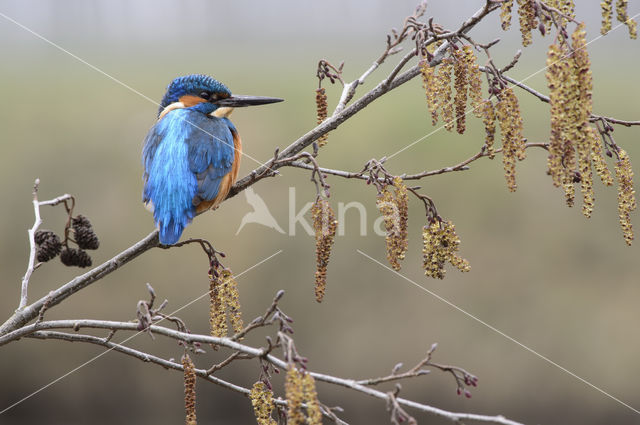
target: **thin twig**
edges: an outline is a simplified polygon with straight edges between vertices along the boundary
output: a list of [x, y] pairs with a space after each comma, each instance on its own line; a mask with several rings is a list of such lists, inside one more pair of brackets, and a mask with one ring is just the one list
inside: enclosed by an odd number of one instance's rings
[[[424, 171], [420, 173], [400, 175], [403, 180], [419, 180], [423, 178], [453, 172], [469, 170], [469, 164], [483, 157], [488, 157], [490, 154], [483, 149], [477, 153], [461, 162], [455, 165], [434, 170]], [[370, 176], [362, 172], [352, 172], [341, 170], [319, 167], [319, 171], [325, 174], [333, 175], [349, 179], [354, 179], [369, 180]], [[293, 167], [309, 170], [315, 170], [312, 166], [299, 161], [295, 161], [286, 165]], [[539, 148], [548, 149], [548, 143], [544, 142], [537, 142], [535, 143], [529, 143], [525, 144], [525, 149], [534, 148]], [[500, 153], [502, 148], [494, 150], [494, 153]], [[381, 183], [384, 179], [380, 177]]]
[[27, 269], [22, 280], [21, 291], [21, 296], [18, 310], [22, 309], [26, 306], [28, 297], [28, 285], [32, 274], [35, 269], [36, 251], [35, 234], [42, 222], [40, 215], [39, 205], [37, 194], [38, 188], [40, 181], [36, 178], [33, 189], [33, 203], [35, 219], [32, 228], [28, 230], [28, 234], [30, 247], [30, 251]]
[[279, 290], [276, 294], [271, 304], [267, 309], [263, 315], [256, 318], [243, 329], [239, 332], [231, 337], [232, 341], [237, 341], [241, 340], [244, 336], [252, 330], [256, 328], [264, 326], [270, 324], [269, 320], [277, 309], [279, 300], [284, 296], [284, 290]]
[[18, 312], [26, 307], [28, 300], [28, 287], [29, 281], [34, 271], [37, 267], [36, 262], [36, 255], [37, 247], [35, 241], [35, 234], [42, 223], [40, 212], [40, 206], [47, 205], [54, 206], [69, 199], [72, 199], [71, 195], [66, 194], [50, 200], [38, 202], [38, 192], [40, 180], [36, 178], [33, 188], [33, 199], [34, 215], [35, 217], [33, 226], [28, 230], [28, 234], [30, 249], [28, 264], [27, 269], [23, 277], [21, 287], [21, 295]]

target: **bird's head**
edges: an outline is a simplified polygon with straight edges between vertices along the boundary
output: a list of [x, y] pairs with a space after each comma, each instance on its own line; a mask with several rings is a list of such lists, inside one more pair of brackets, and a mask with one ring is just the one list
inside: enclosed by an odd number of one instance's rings
[[283, 99], [258, 96], [254, 96], [232, 95], [231, 91], [222, 83], [209, 76], [201, 74], [194, 74], [176, 78], [170, 83], [164, 96], [161, 102], [158, 114], [160, 115], [165, 108], [173, 103], [178, 102], [183, 103], [185, 107], [192, 107], [198, 105], [202, 112], [207, 113], [211, 113], [221, 107], [231, 108], [265, 104], [283, 101]]

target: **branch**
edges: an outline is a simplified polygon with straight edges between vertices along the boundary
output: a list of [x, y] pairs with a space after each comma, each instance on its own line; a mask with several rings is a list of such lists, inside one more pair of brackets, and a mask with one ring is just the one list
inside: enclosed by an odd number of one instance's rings
[[[89, 343], [102, 346], [107, 348], [133, 357], [143, 361], [157, 364], [167, 369], [183, 371], [182, 364], [174, 362], [125, 346], [110, 341], [105, 338], [102, 338], [91, 335], [79, 334], [72, 334], [63, 332], [51, 331], [35, 331], [27, 337], [46, 340], [47, 339], [55, 339], [73, 342], [80, 342]], [[195, 369], [196, 373], [199, 377], [233, 391], [248, 396], [251, 390], [207, 374], [207, 371], [203, 369]]]
[[66, 194], [50, 200], [44, 201], [38, 201], [37, 191], [38, 191], [40, 180], [36, 178], [33, 189], [34, 224], [28, 231], [28, 235], [30, 247], [30, 251], [27, 269], [22, 280], [21, 291], [21, 296], [18, 310], [22, 309], [27, 305], [28, 295], [28, 285], [32, 274], [38, 266], [35, 262], [37, 247], [35, 241], [35, 234], [42, 223], [42, 220], [40, 214], [40, 206], [47, 205], [54, 206], [72, 198], [70, 194]]
[[76, 292], [93, 283], [114, 271], [143, 253], [159, 244], [158, 235], [158, 231], [154, 230], [148, 235], [137, 243], [118, 254], [111, 259], [82, 275], [76, 277], [60, 287], [52, 291], [46, 296], [24, 308], [17, 311], [0, 326], [0, 336], [5, 335], [23, 326], [30, 321], [37, 318], [42, 307], [46, 304], [48, 309], [49, 308], [58, 304]]
[[[77, 331], [81, 328], [86, 328], [133, 331], [138, 332], [137, 323], [93, 320], [56, 320], [26, 326], [0, 338], [0, 345], [25, 336], [41, 339], [59, 339], [72, 342], [82, 342], [100, 345], [134, 357], [146, 362], [158, 364], [168, 369], [183, 370], [182, 365], [112, 342], [106, 338], [102, 338], [90, 335], [72, 334], [46, 330], [66, 328]], [[151, 332], [191, 344], [196, 342], [221, 346], [253, 356], [262, 358], [280, 369], [285, 369], [289, 366], [286, 361], [266, 352], [266, 348], [256, 348], [241, 344], [229, 338], [222, 338], [181, 332], [168, 328], [152, 324], [149, 328]], [[523, 425], [502, 416], [493, 416], [453, 412], [401, 398], [396, 398], [398, 404], [447, 419], [455, 423], [461, 423], [466, 420], [507, 425]], [[329, 375], [313, 372], [308, 372], [315, 380], [344, 387], [385, 401], [389, 399], [388, 393], [376, 390], [363, 385], [352, 379], [345, 379]], [[247, 395], [249, 390], [207, 374], [206, 369], [197, 369], [196, 374], [202, 378], [239, 393]]]
[[[335, 129], [345, 121], [367, 106], [379, 97], [409, 81], [420, 74], [420, 67], [418, 64], [391, 80], [385, 79], [374, 88], [348, 107], [333, 115], [291, 144], [280, 153], [275, 160], [254, 170], [248, 175], [239, 180], [231, 189], [227, 198], [231, 198], [261, 179], [275, 175], [275, 170], [283, 165], [277, 165], [277, 160], [293, 156], [310, 145], [321, 136]], [[488, 0], [482, 8], [475, 12], [473, 16], [463, 23], [457, 31], [442, 36], [467, 32], [487, 15], [500, 7], [500, 3]], [[436, 52], [433, 59], [430, 63], [434, 66], [440, 63], [444, 56], [445, 47], [449, 43], [444, 43]]]
[[[483, 157], [487, 157], [490, 155], [483, 147], [478, 153], [455, 165], [441, 168], [436, 170], [424, 171], [420, 173], [400, 175], [403, 180], [419, 180], [426, 177], [459, 171], [465, 171], [470, 169], [469, 164]], [[352, 172], [327, 168], [318, 167], [319, 171], [325, 174], [333, 175], [349, 179], [354, 179], [369, 180], [369, 175], [362, 172]], [[314, 171], [316, 167], [299, 161], [294, 161], [285, 165], [289, 166]], [[549, 143], [541, 142], [529, 143], [525, 144], [525, 149], [532, 148], [540, 148], [547, 149]], [[494, 150], [494, 154], [502, 152], [502, 148]], [[383, 177], [378, 180], [383, 183]]]

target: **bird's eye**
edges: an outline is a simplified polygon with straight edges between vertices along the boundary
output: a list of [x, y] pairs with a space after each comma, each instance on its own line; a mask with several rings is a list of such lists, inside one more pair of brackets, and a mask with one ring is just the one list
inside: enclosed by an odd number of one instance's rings
[[211, 95], [212, 94], [206, 91], [204, 91], [200, 93], [199, 96], [200, 97], [204, 99], [209, 99], [209, 98]]

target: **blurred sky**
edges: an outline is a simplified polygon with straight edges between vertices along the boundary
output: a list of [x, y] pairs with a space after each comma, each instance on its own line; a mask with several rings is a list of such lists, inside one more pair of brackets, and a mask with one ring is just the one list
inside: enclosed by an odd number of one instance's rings
[[[246, 321], [263, 312], [276, 290], [286, 289], [281, 307], [295, 319], [297, 348], [310, 359], [310, 369], [355, 378], [385, 375], [397, 361], [413, 366], [433, 342], [439, 342], [436, 360], [462, 366], [481, 377], [471, 400], [457, 397], [453, 381], [439, 372], [404, 385], [402, 396], [447, 409], [505, 416], [527, 423], [640, 423], [638, 415], [358, 254], [358, 249], [384, 262], [384, 240], [369, 231], [376, 216], [374, 188], [330, 177], [333, 205], [357, 201], [366, 207], [368, 233], [361, 238], [356, 214], [346, 216], [346, 235], [336, 240], [325, 301], [318, 306], [313, 297], [314, 241], [299, 228], [294, 237], [252, 224], [235, 235], [242, 217], [251, 210], [243, 194], [224, 203], [218, 211], [197, 218], [184, 237], [206, 237], [227, 254], [226, 264], [237, 274], [281, 249], [283, 253], [239, 279], [241, 302]], [[579, 204], [570, 210], [546, 173], [545, 153], [532, 151], [518, 167], [518, 191], [511, 195], [505, 187], [501, 159], [479, 161], [470, 171], [424, 180], [421, 189], [435, 200], [440, 214], [453, 221], [462, 240], [461, 254], [472, 263], [468, 275], [449, 269], [443, 282], [422, 276], [420, 232], [425, 220], [421, 204], [411, 200], [409, 252], [401, 273], [639, 409], [637, 359], [640, 354], [638, 244], [626, 248], [618, 225], [615, 190], [597, 183], [594, 217], [583, 219]], [[384, 48], [385, 35], [415, 9], [415, 1], [79, 1], [0, 1], [0, 12], [158, 102], [167, 84], [177, 75], [198, 72], [213, 74], [237, 93], [284, 97], [282, 104], [234, 112], [232, 118], [242, 135], [246, 154], [267, 161], [276, 146], [283, 148], [315, 125], [315, 68], [319, 58], [345, 62], [345, 77], [351, 81], [362, 73]], [[0, 233], [1, 313], [5, 318], [15, 309], [28, 249], [25, 230], [32, 225], [31, 187], [35, 178], [40, 177], [42, 199], [68, 192], [77, 197], [77, 212], [89, 216], [101, 239], [101, 249], [93, 254], [95, 264], [106, 260], [152, 231], [152, 219], [141, 203], [140, 143], [155, 119], [157, 106], [0, 16], [0, 140], [0, 193], [3, 199]], [[181, 375], [111, 353], [43, 391], [1, 417], [0, 423], [94, 424], [175, 422], [183, 420]], [[167, 251], [153, 250], [47, 313], [49, 318], [133, 319], [137, 300], [146, 298], [146, 281], [175, 309], [208, 291], [205, 256], [194, 247]], [[359, 171], [367, 160], [388, 155], [433, 131], [420, 82], [415, 80], [379, 100], [331, 133], [319, 159], [323, 166]], [[640, 43], [629, 40], [624, 27], [600, 39], [598, 2], [579, 2], [577, 14], [587, 22], [595, 84], [595, 112], [625, 119], [640, 119], [640, 90], [637, 85]], [[99, 348], [25, 339], [0, 348], [0, 410], [102, 352]], [[474, 154], [482, 145], [485, 129], [471, 116], [465, 136], [439, 131], [389, 161], [390, 171], [398, 174], [450, 166]], [[315, 189], [303, 170], [283, 169], [280, 177], [265, 180], [254, 186], [284, 230], [289, 218], [291, 187], [296, 193], [295, 211], [315, 198]], [[198, 415], [203, 423], [252, 423], [245, 398], [210, 385], [198, 384]], [[320, 384], [320, 396], [328, 405], [341, 404], [349, 423], [387, 423], [383, 403]], [[550, 39], [536, 35], [511, 75], [546, 93], [543, 68]], [[496, 13], [471, 33], [480, 43], [502, 38], [492, 53], [499, 67], [509, 62], [521, 45], [518, 30], [501, 31]], [[548, 140], [548, 106], [520, 94], [526, 136], [531, 142]], [[430, 1], [427, 15], [450, 29], [478, 8], [482, 1]], [[32, 301], [79, 274], [54, 261], [38, 270], [31, 281]], [[208, 332], [208, 304], [203, 300], [181, 313], [194, 332]], [[171, 358], [183, 353], [174, 343], [140, 336], [130, 344]], [[628, 150], [635, 165], [640, 157], [639, 129], [615, 128], [616, 141]], [[258, 378], [258, 367], [246, 363], [220, 374], [248, 387]], [[61, 208], [43, 210], [44, 227], [62, 231], [65, 214]], [[394, 57], [362, 86], [360, 94], [374, 86], [394, 64]], [[220, 360], [224, 353], [208, 353], [195, 359], [200, 368]], [[244, 175], [258, 164], [245, 156], [240, 173]], [[340, 95], [339, 87], [327, 86], [331, 106]], [[640, 12], [640, 5], [630, 1], [629, 15]], [[246, 342], [263, 345], [263, 334]], [[419, 415], [420, 424], [433, 420]]]

